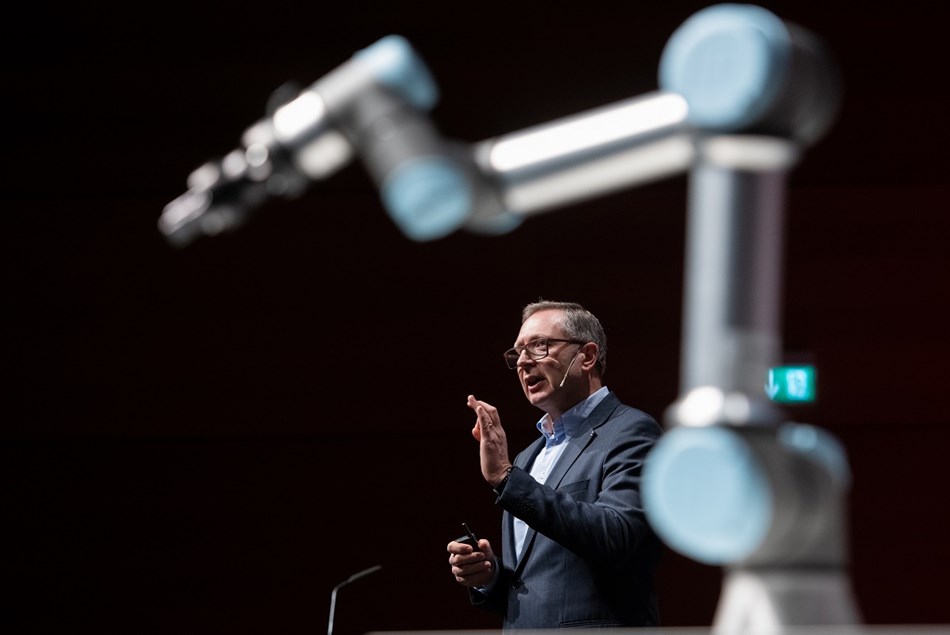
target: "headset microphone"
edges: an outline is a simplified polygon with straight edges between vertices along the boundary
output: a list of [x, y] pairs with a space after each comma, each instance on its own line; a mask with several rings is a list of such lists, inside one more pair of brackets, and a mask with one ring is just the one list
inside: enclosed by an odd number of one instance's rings
[[575, 354], [570, 363], [560, 383], [559, 384], [559, 388], [563, 387], [563, 386], [577, 356], [580, 352], [580, 349]]

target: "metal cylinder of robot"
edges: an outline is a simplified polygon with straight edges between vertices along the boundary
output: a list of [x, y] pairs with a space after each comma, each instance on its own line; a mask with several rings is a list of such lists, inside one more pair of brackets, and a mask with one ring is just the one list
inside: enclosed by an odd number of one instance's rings
[[683, 394], [700, 387], [715, 387], [725, 394], [739, 393], [754, 399], [765, 396], [763, 388], [768, 369], [778, 361], [781, 351], [781, 310], [785, 188], [786, 173], [798, 155], [792, 142], [768, 137], [718, 135], [697, 139], [697, 161], [690, 174], [686, 247], [681, 390]]
[[573, 115], [484, 141], [473, 146], [475, 164], [493, 183], [504, 208], [513, 214], [524, 216], [588, 199], [637, 184], [681, 173], [687, 169], [693, 157], [691, 138], [686, 126], [687, 106], [682, 97], [674, 93], [658, 91]]

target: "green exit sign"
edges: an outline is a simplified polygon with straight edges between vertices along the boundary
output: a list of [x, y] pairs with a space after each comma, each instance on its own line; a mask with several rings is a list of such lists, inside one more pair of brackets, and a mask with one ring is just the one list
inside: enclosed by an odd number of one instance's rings
[[771, 400], [782, 403], [813, 403], [816, 398], [816, 370], [814, 366], [808, 365], [790, 365], [775, 367], [769, 370], [764, 390]]

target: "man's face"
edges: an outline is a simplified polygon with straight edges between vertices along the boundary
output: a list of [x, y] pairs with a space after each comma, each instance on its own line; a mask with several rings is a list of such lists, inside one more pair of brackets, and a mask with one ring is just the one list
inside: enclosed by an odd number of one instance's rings
[[[550, 342], [548, 355], [540, 360], [534, 360], [525, 352], [520, 356], [517, 367], [518, 376], [525, 395], [531, 404], [556, 417], [585, 397], [587, 395], [576, 395], [578, 382], [570, 377], [561, 385], [572, 359], [580, 349], [579, 345], [566, 342]], [[515, 343], [515, 347], [522, 346], [533, 340], [540, 339], [570, 339], [561, 325], [562, 312], [557, 310], [544, 310], [533, 314], [524, 322]], [[570, 372], [578, 373], [577, 363]]]

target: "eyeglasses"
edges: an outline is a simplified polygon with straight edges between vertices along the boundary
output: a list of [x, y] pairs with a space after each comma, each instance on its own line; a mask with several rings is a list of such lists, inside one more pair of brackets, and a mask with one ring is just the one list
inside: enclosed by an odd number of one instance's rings
[[503, 355], [507, 364], [510, 369], [516, 369], [522, 353], [525, 351], [532, 360], [537, 361], [546, 357], [549, 353], [550, 343], [555, 342], [561, 342], [584, 345], [587, 342], [580, 340], [548, 338], [540, 338], [532, 340], [521, 346], [517, 346], [506, 351]]

